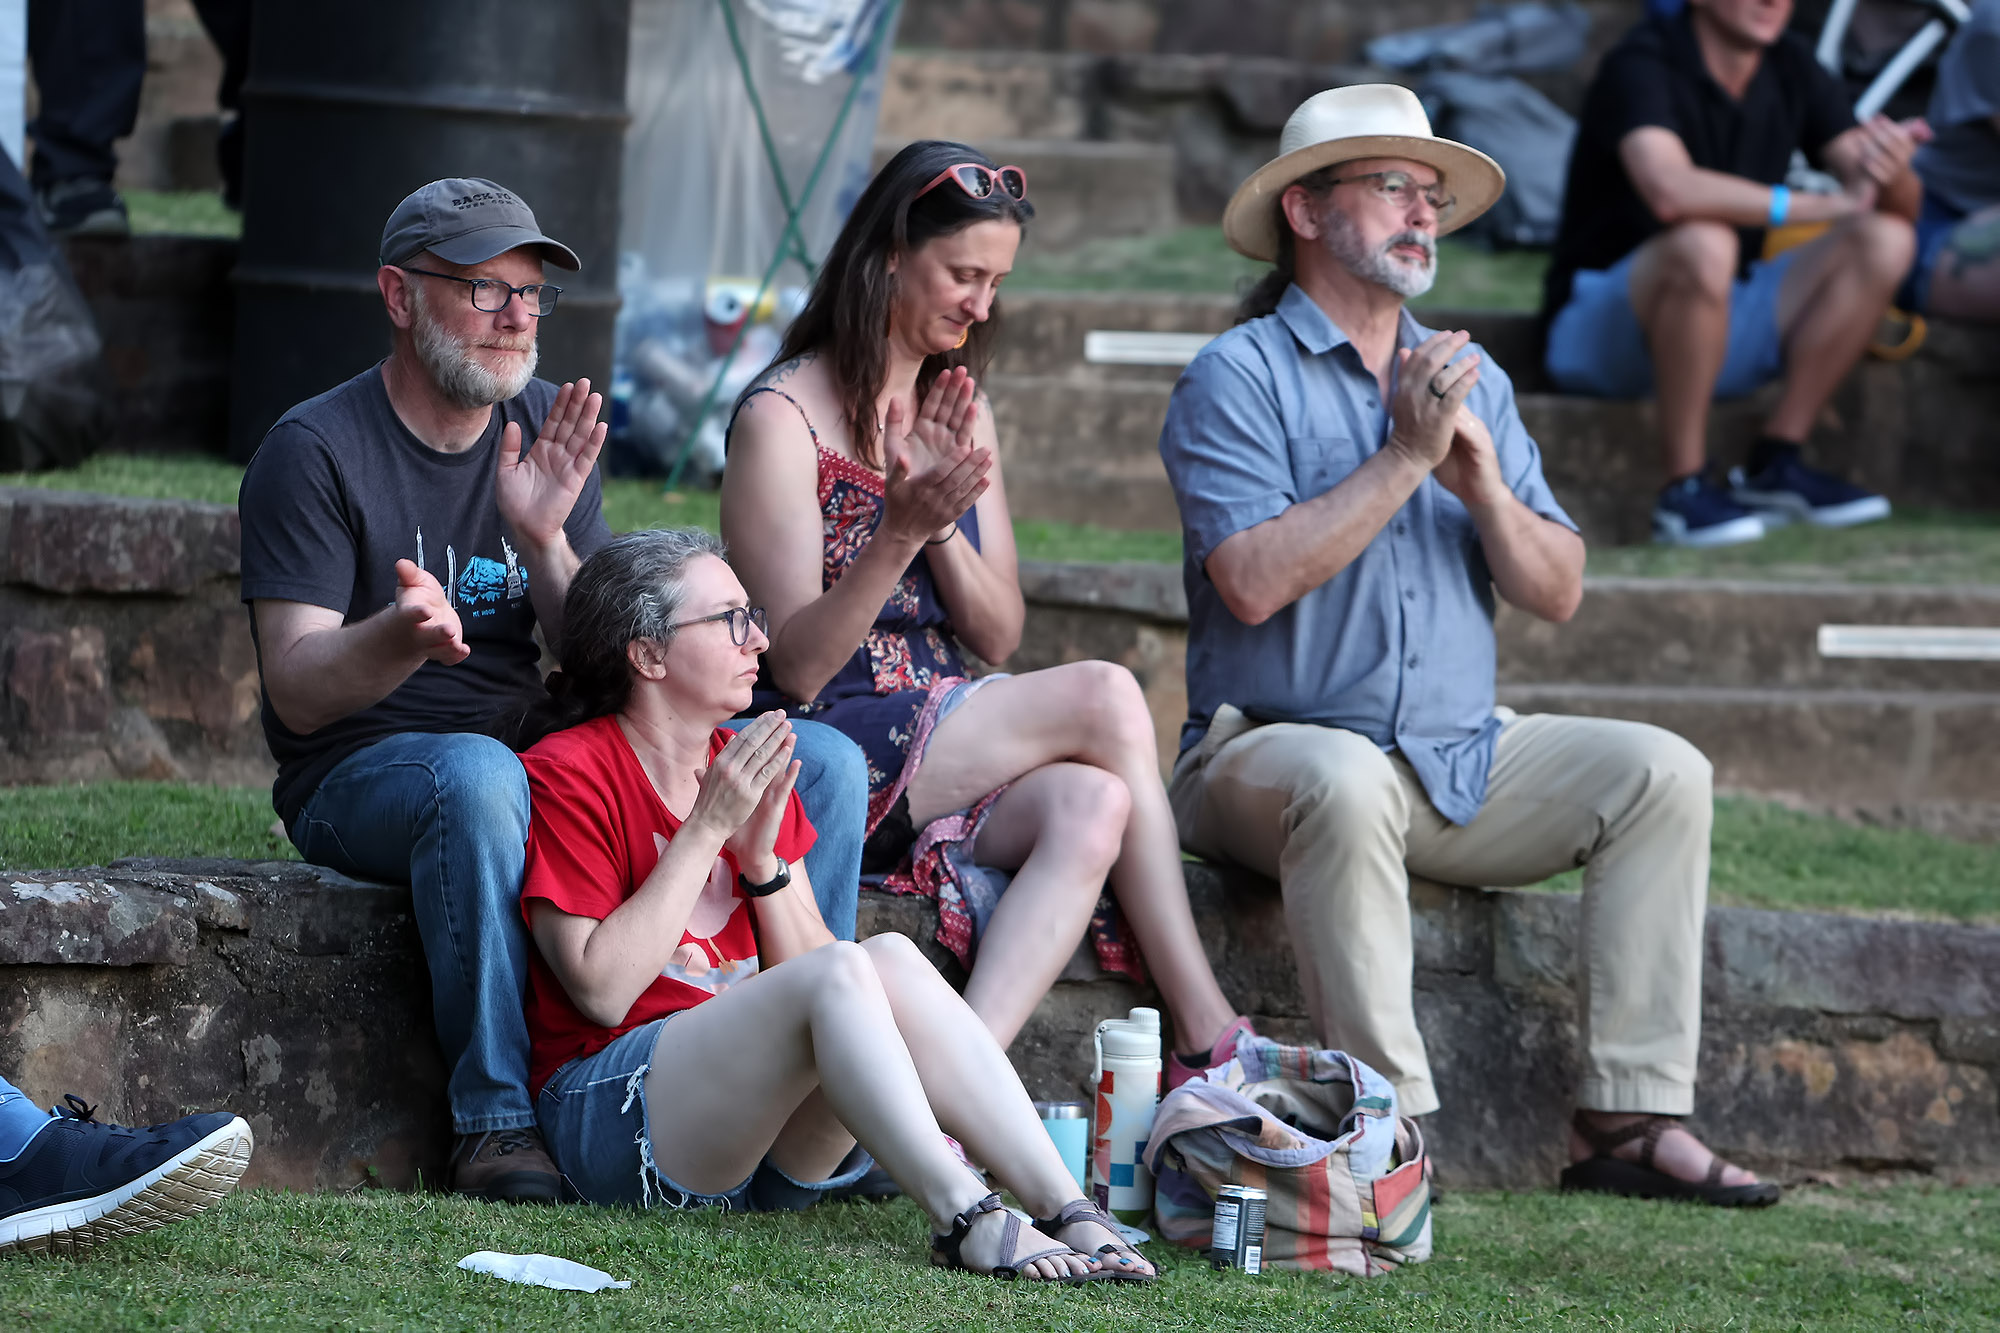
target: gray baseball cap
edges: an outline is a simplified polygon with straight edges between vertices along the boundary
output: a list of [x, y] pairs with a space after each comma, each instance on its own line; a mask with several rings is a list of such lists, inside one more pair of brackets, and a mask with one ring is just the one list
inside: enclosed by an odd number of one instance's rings
[[572, 271], [580, 269], [580, 261], [571, 249], [542, 233], [529, 206], [509, 189], [484, 178], [455, 178], [434, 181], [405, 196], [389, 217], [381, 239], [380, 261], [390, 265], [402, 265], [426, 250], [453, 264], [474, 265], [521, 246], [538, 246], [547, 262]]

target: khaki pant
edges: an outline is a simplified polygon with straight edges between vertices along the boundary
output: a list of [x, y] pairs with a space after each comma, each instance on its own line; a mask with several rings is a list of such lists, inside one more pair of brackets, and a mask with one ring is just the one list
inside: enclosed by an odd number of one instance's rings
[[1711, 765], [1690, 743], [1667, 731], [1633, 722], [1552, 715], [1504, 716], [1485, 806], [1470, 825], [1454, 826], [1433, 808], [1407, 761], [1355, 733], [1312, 724], [1255, 724], [1225, 706], [1201, 744], [1181, 757], [1169, 791], [1184, 845], [1195, 854], [1232, 861], [1279, 880], [1308, 1010], [1320, 1043], [1354, 1054], [1394, 1082], [1405, 1114], [1425, 1114], [1438, 1106], [1425, 1046], [1414, 1019], [1409, 873], [1456, 885], [1514, 886], [1584, 865], [1579, 974], [1584, 1073], [1577, 1104], [1591, 1110], [1680, 1114], [1691, 1112], [1700, 1020], [1700, 979], [1712, 812]]

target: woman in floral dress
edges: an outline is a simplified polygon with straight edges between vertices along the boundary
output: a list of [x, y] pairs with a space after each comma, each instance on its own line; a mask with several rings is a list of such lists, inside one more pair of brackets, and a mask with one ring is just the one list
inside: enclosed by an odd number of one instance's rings
[[[971, 970], [964, 997], [1004, 1045], [1018, 1033], [1088, 928], [1103, 966], [1156, 981], [1175, 1026], [1170, 1084], [1227, 1057], [1247, 1024], [1224, 997], [1207, 962], [1186, 898], [1175, 826], [1162, 787], [1151, 715], [1129, 671], [1093, 660], [1014, 676], [971, 676], [964, 651], [999, 664], [1019, 646], [1024, 610], [992, 419], [971, 375], [990, 349], [997, 295], [1031, 213], [1024, 175], [961, 144], [923, 140], [892, 158], [858, 200], [776, 362], [738, 403], [722, 495], [722, 524], [737, 570], [771, 622], [759, 699], [836, 727], [857, 741], [869, 758], [871, 797], [865, 866], [892, 888], [938, 897], [943, 940]], [[1098, 902], [1107, 879], [1116, 908]]]

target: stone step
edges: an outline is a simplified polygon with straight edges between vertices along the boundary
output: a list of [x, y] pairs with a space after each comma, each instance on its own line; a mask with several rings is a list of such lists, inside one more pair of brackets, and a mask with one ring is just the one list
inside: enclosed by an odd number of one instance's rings
[[[984, 139], [975, 145], [999, 164], [1019, 166], [1029, 182], [1029, 200], [1035, 207], [1030, 244], [1057, 253], [1098, 238], [1137, 236], [1178, 226], [1173, 195], [1173, 162], [1171, 149], [1155, 144], [1055, 139]], [[874, 159], [877, 168], [909, 141], [884, 138], [877, 140]]]
[[[1570, 712], [1651, 722], [1683, 734], [1714, 760], [1718, 786], [1809, 803], [1888, 824], [1920, 826], [1957, 836], [2000, 837], [2000, 703], [1990, 663], [1813, 659], [1820, 614], [1882, 624], [1996, 623], [2000, 597], [1991, 590], [1704, 584], [1693, 581], [1592, 580], [1574, 626], [1546, 627], [1510, 612], [1498, 621], [1500, 700], [1522, 711]], [[1022, 569], [1029, 614], [1022, 646], [1006, 666], [1018, 672], [1091, 657], [1122, 663], [1135, 673], [1152, 711], [1163, 770], [1171, 767], [1187, 712], [1185, 606], [1176, 569], [1150, 565], [1095, 566], [1030, 564]]]
[[[431, 1031], [429, 982], [406, 888], [359, 883], [313, 866], [215, 861], [125, 861], [108, 868], [0, 872], [1, 1069], [44, 1104], [75, 1090], [100, 1103], [102, 1118], [141, 1125], [211, 1106], [243, 1114], [258, 1138], [246, 1185], [327, 1190], [440, 1181], [448, 1146], [444, 1075]], [[2000, 1064], [2000, 929], [1962, 925], [1714, 907], [1708, 912], [1696, 1129], [1730, 1158], [1789, 1181], [1821, 1170], [1911, 1170], [1988, 1179], [2000, 1176], [2000, 1128], [1989, 1107]], [[1429, 1047], [1444, 1107], [1433, 1119], [1445, 1185], [1458, 1188], [1544, 1188], [1560, 1170], [1567, 1105], [1579, 1078], [1574, 987], [1578, 900], [1561, 894], [1457, 889], [1412, 884], [1416, 1013]], [[1276, 886], [1242, 873], [1190, 862], [1184, 873], [1196, 922], [1224, 990], [1272, 1037], [1311, 1040]], [[1009, 1053], [1032, 1095], [1074, 1100], [1088, 1071], [1094, 1022], [1158, 996], [1096, 972], [1085, 957], [1047, 995]], [[905, 932], [959, 976], [935, 941], [936, 913], [929, 899], [862, 894], [859, 933]]]

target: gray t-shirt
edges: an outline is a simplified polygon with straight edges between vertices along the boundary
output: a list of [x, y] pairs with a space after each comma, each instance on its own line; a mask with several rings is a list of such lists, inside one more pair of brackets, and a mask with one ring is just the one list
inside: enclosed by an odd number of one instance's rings
[[[518, 422], [529, 449], [557, 393], [556, 385], [533, 379], [520, 395], [499, 405], [486, 432], [472, 448], [455, 454], [432, 450], [405, 428], [389, 401], [378, 366], [292, 409], [269, 431], [246, 472], [238, 499], [242, 525], [241, 598], [296, 601], [329, 608], [354, 624], [392, 604], [397, 590], [396, 560], [410, 557], [436, 577], [457, 606], [470, 656], [453, 667], [427, 661], [385, 699], [302, 737], [283, 726], [264, 692], [261, 721], [279, 768], [273, 803], [289, 828], [326, 774], [353, 752], [394, 733], [482, 731], [507, 704], [540, 685], [534, 614], [524, 567], [493, 499], [496, 453], [505, 423]], [[611, 536], [602, 518], [600, 478], [593, 472], [564, 527], [576, 553], [587, 556]]]
[[2000, 129], [1993, 118], [2000, 115], [2000, 0], [1980, 0], [1972, 8], [1971, 21], [1952, 40], [1941, 60], [1927, 118], [1936, 138], [1918, 151], [1915, 164], [1927, 192], [1963, 214], [2000, 203]]

